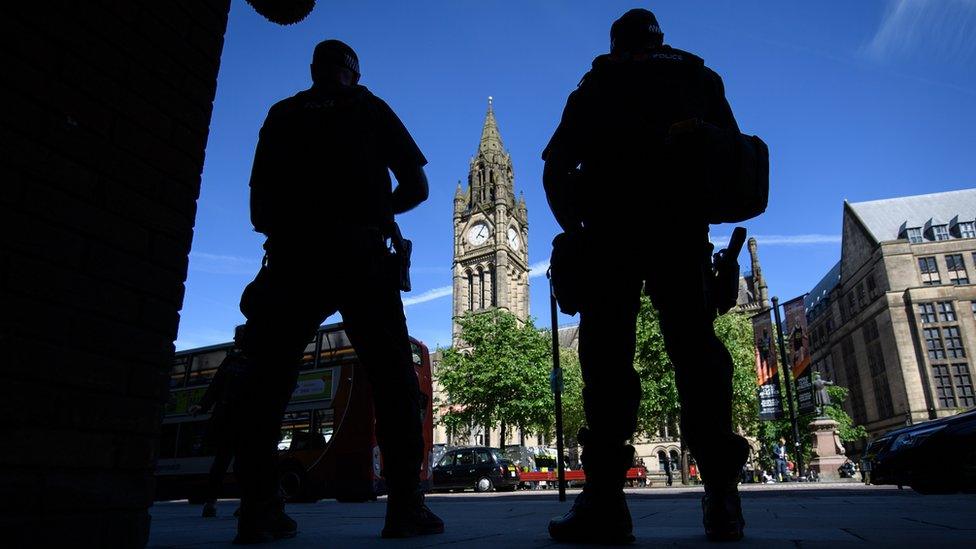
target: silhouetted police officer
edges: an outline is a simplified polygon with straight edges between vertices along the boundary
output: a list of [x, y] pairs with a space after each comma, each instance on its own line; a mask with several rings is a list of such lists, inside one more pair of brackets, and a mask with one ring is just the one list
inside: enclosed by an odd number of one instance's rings
[[696, 191], [669, 165], [665, 142], [672, 123], [697, 118], [721, 128], [737, 129], [720, 77], [694, 55], [663, 45], [663, 35], [652, 12], [638, 8], [624, 14], [611, 28], [611, 53], [597, 57], [578, 87], [569, 97], [562, 118], [545, 152], [544, 184], [553, 214], [566, 233], [577, 233], [585, 263], [595, 267], [576, 274], [582, 287], [579, 352], [584, 382], [583, 393], [587, 427], [580, 433], [587, 484], [568, 515], [549, 523], [551, 537], [563, 541], [625, 542], [633, 540], [631, 518], [621, 489], [634, 451], [626, 443], [635, 433], [641, 390], [634, 368], [635, 328], [642, 290], [649, 295], [658, 311], [666, 348], [675, 369], [682, 413], [681, 433], [698, 462], [705, 483], [704, 524], [709, 539], [740, 539], [743, 524], [735, 480], [748, 452], [745, 440], [733, 433], [731, 416], [732, 360], [713, 330], [714, 308], [709, 302], [706, 281], [710, 269], [707, 221], [696, 201]]
[[[214, 457], [208, 475], [208, 481], [202, 515], [205, 518], [217, 517], [216, 503], [221, 494], [224, 479], [233, 457], [235, 440], [233, 426], [229, 424], [227, 413], [228, 408], [227, 404], [235, 368], [241, 364], [236, 356], [228, 356], [219, 366], [199, 402], [190, 406], [187, 410], [192, 416], [212, 412], [207, 429], [207, 440]], [[234, 355], [238, 351], [232, 351], [229, 355]]]
[[[283, 412], [295, 385], [301, 354], [323, 320], [338, 310], [370, 381], [375, 405], [377, 439], [384, 458], [384, 473], [389, 493], [383, 537], [400, 537], [443, 532], [443, 522], [426, 507], [418, 485], [423, 448], [419, 385], [413, 366], [400, 293], [399, 262], [384, 242], [394, 231], [394, 215], [412, 209], [427, 198], [426, 159], [389, 105], [358, 84], [360, 75], [357, 55], [349, 46], [335, 39], [318, 44], [311, 63], [312, 87], [272, 106], [262, 128], [251, 174], [251, 220], [255, 229], [267, 236], [265, 266], [244, 292], [240, 307], [247, 319], [239, 342], [248, 365], [235, 395], [238, 438], [235, 470], [242, 486], [242, 505], [236, 542], [247, 543], [295, 535], [296, 525], [285, 513], [278, 492], [275, 455]], [[391, 169], [399, 184], [392, 190]]]

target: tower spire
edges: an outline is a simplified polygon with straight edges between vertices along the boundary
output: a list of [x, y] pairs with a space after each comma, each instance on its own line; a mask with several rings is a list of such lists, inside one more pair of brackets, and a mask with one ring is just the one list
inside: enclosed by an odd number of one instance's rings
[[493, 107], [493, 97], [489, 95], [487, 111], [484, 123], [478, 152], [481, 154], [499, 153], [504, 150], [500, 134], [494, 114]]
[[767, 286], [761, 270], [758, 253], [758, 246], [757, 241], [754, 237], [750, 237], [747, 242], [750, 258], [753, 281], [756, 291], [755, 299], [759, 302], [762, 311], [770, 309]]

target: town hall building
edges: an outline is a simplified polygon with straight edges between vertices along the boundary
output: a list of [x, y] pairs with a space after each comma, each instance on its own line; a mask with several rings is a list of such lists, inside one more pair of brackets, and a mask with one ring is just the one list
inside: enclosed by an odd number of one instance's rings
[[523, 321], [529, 316], [529, 271], [527, 241], [528, 222], [524, 196], [516, 199], [514, 191], [514, 173], [510, 155], [505, 151], [494, 114], [492, 100], [489, 96], [488, 107], [477, 152], [470, 162], [467, 186], [463, 188], [459, 180], [454, 198], [453, 313], [453, 342], [457, 346], [459, 326], [455, 319], [471, 311], [484, 311], [495, 308], [507, 310]]

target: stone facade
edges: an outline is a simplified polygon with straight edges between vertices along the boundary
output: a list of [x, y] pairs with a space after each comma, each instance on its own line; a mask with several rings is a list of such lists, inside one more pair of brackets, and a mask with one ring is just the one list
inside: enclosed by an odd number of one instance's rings
[[[453, 345], [460, 346], [458, 318], [469, 312], [487, 311], [495, 308], [508, 311], [524, 322], [529, 315], [528, 217], [523, 196], [516, 198], [514, 190], [514, 172], [510, 156], [504, 148], [493, 109], [493, 99], [489, 97], [487, 110], [477, 151], [471, 160], [466, 189], [459, 181], [455, 192], [453, 216], [454, 231], [453, 250]], [[468, 433], [449, 435], [443, 425], [435, 425], [434, 444], [499, 446], [499, 429], [475, 425]], [[435, 380], [434, 397], [441, 407], [447, 406], [446, 396]], [[506, 435], [507, 443], [518, 444], [524, 441], [523, 434], [511, 431]], [[431, 362], [435, 372], [440, 358], [439, 353], [433, 353]]]
[[152, 474], [179, 316], [219, 63], [229, 7], [229, 0], [5, 3], [0, 20], [4, 71], [0, 77], [4, 108], [0, 132], [0, 169], [3, 173], [0, 254], [0, 299], [4, 312], [0, 327], [0, 517], [6, 547], [141, 547], [147, 542], [154, 485]]
[[756, 238], [749, 238], [747, 244], [750, 261], [750, 270], [740, 275], [739, 293], [734, 311], [740, 313], [754, 315], [770, 308], [770, 304], [767, 285], [763, 276], [758, 254], [758, 244]]
[[[458, 183], [454, 201], [453, 304], [453, 315], [455, 319], [470, 311], [482, 311], [497, 308], [509, 311], [523, 321], [529, 316], [529, 271], [527, 242], [528, 230], [527, 210], [523, 196], [516, 199], [514, 192], [514, 173], [510, 156], [504, 148], [493, 111], [492, 99], [490, 99], [477, 152], [470, 162], [467, 189]], [[454, 344], [458, 344], [458, 323], [453, 324]]]
[[843, 205], [842, 259], [806, 298], [813, 368], [851, 391], [845, 407], [857, 423], [865, 425], [872, 436], [909, 423], [946, 416], [976, 405], [973, 391], [971, 357], [976, 350], [976, 289], [968, 277], [976, 275], [976, 230], [976, 189]]

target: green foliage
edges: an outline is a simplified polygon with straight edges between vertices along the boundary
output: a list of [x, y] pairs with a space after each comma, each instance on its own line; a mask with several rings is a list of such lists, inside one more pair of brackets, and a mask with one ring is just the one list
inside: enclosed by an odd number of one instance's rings
[[752, 437], [758, 433], [758, 395], [756, 381], [754, 339], [752, 323], [748, 316], [740, 313], [729, 313], [718, 317], [714, 324], [716, 334], [729, 351], [733, 361], [733, 397], [732, 402], [733, 424]]
[[582, 389], [583, 385], [578, 354], [574, 349], [560, 349], [560, 361], [564, 380], [562, 396], [563, 422], [563, 432], [567, 447], [571, 446], [576, 439], [579, 429], [585, 425], [585, 416], [582, 399]]
[[660, 327], [659, 314], [646, 296], [642, 296], [636, 327], [636, 350], [634, 360], [634, 366], [641, 382], [642, 398], [638, 413], [638, 432], [650, 435], [656, 434], [662, 426], [667, 425], [672, 429], [679, 415], [680, 408], [673, 366], [667, 353]]
[[[635, 356], [635, 367], [640, 377], [643, 395], [639, 411], [638, 431], [645, 434], [656, 434], [663, 424], [673, 427], [680, 413], [680, 408], [673, 366], [667, 354], [660, 328], [659, 315], [646, 295], [642, 299], [637, 324], [637, 344]], [[754, 368], [753, 333], [750, 319], [743, 314], [729, 313], [718, 318], [714, 324], [716, 334], [729, 350], [734, 363], [733, 380], [733, 422], [748, 434], [756, 434], [758, 427], [758, 407]]]
[[[842, 442], [850, 442], [862, 439], [868, 435], [864, 427], [854, 425], [853, 419], [843, 410], [842, 405], [848, 396], [849, 390], [840, 386], [834, 385], [826, 387], [831, 399], [831, 404], [824, 407], [823, 415], [838, 422], [838, 435]], [[773, 467], [772, 447], [780, 437], [784, 438], [788, 441], [792, 441], [792, 428], [785, 402], [784, 394], [784, 418], [777, 420], [762, 421], [759, 430], [759, 439], [761, 443], [760, 461], [763, 467], [769, 469]], [[809, 425], [817, 416], [815, 412], [799, 415], [797, 421], [801, 439], [801, 447], [805, 464], [809, 464], [813, 456], [812, 449], [809, 444], [813, 430]]]
[[867, 437], [867, 432], [865, 428], [859, 425], [855, 426], [853, 420], [843, 409], [841, 405], [847, 398], [849, 393], [848, 389], [835, 385], [826, 387], [831, 400], [831, 404], [824, 407], [824, 414], [839, 423], [838, 429], [838, 435], [842, 442], [851, 442], [863, 439]]
[[446, 425], [455, 428], [476, 423], [491, 425], [498, 423], [508, 426], [517, 426], [528, 432], [539, 432], [551, 427], [553, 400], [549, 384], [551, 352], [549, 331], [537, 331], [531, 320], [521, 324], [513, 314], [499, 310], [492, 310], [475, 314], [469, 313], [459, 319], [461, 339], [466, 343], [463, 349], [446, 349], [437, 374], [438, 380], [446, 393], [451, 407], [441, 421]]

